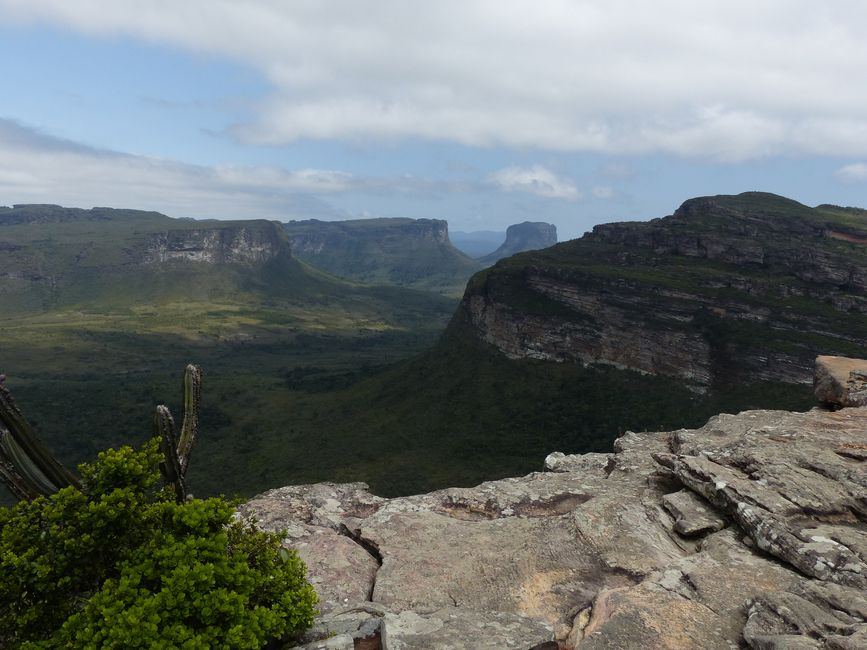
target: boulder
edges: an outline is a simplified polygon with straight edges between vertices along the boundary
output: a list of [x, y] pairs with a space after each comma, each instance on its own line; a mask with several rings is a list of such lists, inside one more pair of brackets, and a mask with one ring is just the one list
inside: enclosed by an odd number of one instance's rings
[[816, 397], [821, 402], [841, 407], [859, 407], [867, 405], [867, 361], [834, 356], [818, 356], [816, 362], [814, 383]]

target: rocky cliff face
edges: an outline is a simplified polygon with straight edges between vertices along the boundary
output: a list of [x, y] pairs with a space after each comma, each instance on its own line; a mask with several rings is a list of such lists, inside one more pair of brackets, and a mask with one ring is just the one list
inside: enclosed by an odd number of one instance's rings
[[[383, 499], [369, 493], [364, 484], [321, 484], [280, 488], [257, 497], [241, 508], [244, 516], [255, 516], [266, 529], [287, 529], [286, 545], [298, 548], [323, 603], [319, 623], [300, 643], [304, 649], [381, 648], [385, 650], [635, 648], [823, 648], [845, 650], [867, 647], [867, 407], [807, 412], [753, 411], [715, 417], [700, 429], [653, 433], [628, 433], [616, 441], [613, 452], [578, 455], [552, 454], [545, 461], [546, 471], [463, 489], [449, 489], [418, 496]], [[858, 361], [855, 374], [867, 372], [867, 362]], [[833, 361], [852, 375], [851, 364]]]
[[478, 259], [485, 264], [492, 264], [500, 259], [522, 252], [546, 248], [557, 243], [557, 234], [556, 227], [552, 224], [541, 222], [524, 222], [508, 226], [504, 243], [494, 252]]
[[[279, 258], [287, 261], [291, 256], [285, 235], [279, 223], [267, 221], [196, 221], [189, 219], [174, 219], [158, 213], [104, 208], [85, 210], [49, 205], [18, 205], [0, 209], [0, 289], [6, 311], [39, 310], [65, 303], [99, 300], [100, 292], [112, 295], [132, 295], [157, 276], [165, 288], [172, 289], [172, 274], [183, 273], [203, 276], [236, 267], [246, 272], [251, 268]], [[217, 291], [220, 283], [214, 276], [211, 283]]]
[[481, 268], [479, 264], [453, 247], [449, 241], [447, 221], [428, 219], [382, 218], [327, 222], [314, 220], [288, 222], [285, 226], [293, 253], [299, 258], [319, 268], [336, 275], [370, 283], [403, 285], [447, 290], [461, 290], [472, 273]]
[[810, 382], [812, 361], [817, 354], [856, 354], [867, 342], [867, 212], [825, 205], [812, 209], [787, 199], [760, 193], [689, 200], [671, 216], [645, 223], [619, 223], [598, 226], [583, 238], [500, 262], [472, 279], [455, 322], [511, 357], [598, 363], [684, 379], [700, 389], [723, 379], [736, 382], [741, 375], [755, 381]]
[[445, 244], [449, 242], [447, 221], [428, 219], [384, 219], [377, 219], [326, 222], [317, 220], [296, 221], [285, 224], [293, 251], [301, 257], [318, 255], [352, 247], [358, 239], [365, 238], [379, 242], [384, 246], [396, 246], [412, 248], [426, 242]]
[[204, 264], [255, 264], [269, 261], [286, 252], [286, 244], [278, 225], [265, 222], [260, 222], [251, 227], [237, 224], [227, 227], [200, 228], [189, 230], [171, 230], [152, 234], [144, 254], [144, 263], [149, 265], [180, 261]]

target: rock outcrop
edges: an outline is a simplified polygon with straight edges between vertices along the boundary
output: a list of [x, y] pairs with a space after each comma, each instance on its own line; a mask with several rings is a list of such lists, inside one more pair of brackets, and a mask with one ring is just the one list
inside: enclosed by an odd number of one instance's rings
[[242, 507], [242, 515], [256, 518], [268, 530], [286, 529], [286, 545], [298, 548], [322, 601], [322, 613], [315, 628], [295, 643], [304, 648], [548, 649], [589, 648], [864, 648], [867, 628], [867, 408], [815, 409], [809, 412], [753, 411], [714, 417], [700, 429], [653, 433], [627, 433], [616, 441], [613, 453], [549, 454], [542, 473], [389, 500], [369, 494], [364, 484], [321, 484], [280, 488], [264, 493]]
[[672, 216], [650, 221], [599, 225], [582, 238], [504, 260], [473, 277], [454, 323], [510, 357], [603, 364], [682, 379], [699, 390], [721, 383], [763, 382], [810, 383], [814, 358], [820, 354], [857, 356], [867, 343], [867, 212], [825, 205], [813, 209], [782, 197], [757, 192], [734, 196], [706, 197], [685, 202]]
[[226, 227], [220, 227], [215, 224], [209, 228], [200, 228], [189, 230], [169, 230], [151, 235], [151, 240], [144, 253], [144, 263], [150, 265], [171, 262], [190, 262], [215, 265], [220, 264], [243, 264], [247, 265], [267, 262], [286, 252], [285, 241], [281, 234], [277, 225], [269, 222], [256, 222], [250, 227], [236, 224]]
[[828, 356], [819, 356], [816, 361], [815, 392], [817, 398], [823, 403], [840, 407], [867, 406], [867, 361], [856, 359]]
[[447, 221], [434, 219], [379, 218], [341, 221], [306, 220], [289, 222], [284, 224], [294, 256], [332, 274], [368, 283], [391, 284], [458, 291], [462, 290], [467, 279], [482, 266], [455, 248], [449, 240]]
[[82, 209], [48, 205], [17, 205], [11, 208], [0, 206], [0, 292], [6, 312], [42, 311], [66, 304], [83, 304], [114, 300], [113, 296], [169, 294], [179, 298], [185, 285], [198, 297], [231, 294], [238, 284], [265, 286], [279, 282], [281, 277], [298, 277], [304, 273], [299, 262], [293, 260], [285, 233], [279, 223], [265, 220], [236, 221], [177, 219], [154, 212], [105, 208]]
[[508, 227], [506, 233], [506, 238], [502, 245], [493, 252], [478, 259], [484, 264], [489, 265], [503, 258], [522, 252], [547, 248], [557, 243], [557, 231], [555, 225], [543, 222], [531, 222], [527, 221], [519, 224], [515, 224]]

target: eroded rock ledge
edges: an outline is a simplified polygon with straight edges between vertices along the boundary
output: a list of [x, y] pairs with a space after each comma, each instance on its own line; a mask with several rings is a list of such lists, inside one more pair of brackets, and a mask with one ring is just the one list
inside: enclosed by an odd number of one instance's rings
[[545, 472], [409, 497], [383, 499], [370, 494], [364, 484], [321, 484], [280, 488], [255, 497], [241, 511], [268, 529], [287, 529], [287, 545], [298, 548], [323, 603], [317, 626], [297, 644], [306, 649], [545, 648], [821, 648], [853, 650], [867, 645], [867, 407], [806, 412], [756, 411], [714, 417], [701, 429], [651, 433], [628, 433], [616, 441], [613, 454], [549, 455]]

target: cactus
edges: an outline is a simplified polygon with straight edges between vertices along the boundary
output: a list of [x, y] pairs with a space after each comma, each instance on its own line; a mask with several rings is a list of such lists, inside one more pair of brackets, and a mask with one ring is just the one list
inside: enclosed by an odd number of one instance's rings
[[36, 435], [32, 427], [18, 408], [8, 390], [0, 384], [0, 477], [18, 499], [32, 499], [38, 496], [51, 494], [66, 486], [81, 487], [75, 475], [58, 462]]
[[[67, 486], [81, 487], [75, 475], [58, 462], [38, 437], [17, 406], [8, 390], [1, 385], [6, 376], [0, 374], [0, 478], [18, 500], [30, 500], [42, 495], [50, 495]], [[183, 502], [187, 497], [185, 478], [191, 452], [198, 430], [198, 412], [200, 407], [202, 387], [202, 373], [199, 367], [191, 364], [186, 367], [183, 386], [184, 412], [180, 436], [176, 436], [174, 421], [168, 407], [161, 405], [156, 407], [154, 422], [155, 433], [160, 439], [165, 460], [160, 466], [165, 484], [173, 487], [178, 502]]]
[[162, 405], [156, 406], [154, 418], [154, 434], [160, 438], [162, 451], [165, 459], [160, 465], [165, 484], [173, 487], [177, 501], [182, 503], [187, 497], [185, 478], [191, 452], [198, 430], [198, 413], [201, 401], [202, 381], [201, 368], [191, 364], [186, 367], [184, 376], [183, 389], [184, 412], [180, 435], [176, 435], [175, 423], [168, 406]]

